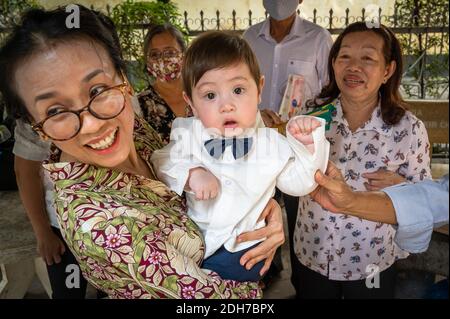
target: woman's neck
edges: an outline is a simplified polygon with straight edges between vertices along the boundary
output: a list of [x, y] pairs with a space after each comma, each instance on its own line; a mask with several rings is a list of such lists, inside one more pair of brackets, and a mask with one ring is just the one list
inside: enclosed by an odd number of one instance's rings
[[154, 84], [153, 86], [156, 90], [161, 96], [166, 95], [174, 95], [174, 93], [176, 93], [180, 92], [180, 96], [181, 96], [182, 88], [182, 81], [181, 77], [178, 78], [172, 81], [169, 81], [165, 82], [157, 80]]
[[[118, 165], [112, 168], [113, 169], [126, 173], [130, 173], [136, 175], [140, 175], [144, 176], [148, 178], [153, 178], [152, 174], [148, 166], [142, 158], [138, 154], [134, 146], [133, 146], [128, 157], [125, 161]], [[61, 152], [60, 159], [61, 162], [80, 162], [79, 160], [69, 154], [65, 153], [66, 152]], [[95, 165], [95, 163], [87, 163], [90, 164]]]
[[164, 100], [168, 105], [174, 114], [179, 117], [185, 117], [185, 112], [186, 104], [182, 96], [183, 87], [182, 86], [182, 81], [181, 77], [177, 79], [169, 82], [156, 81], [153, 86], [156, 91]]
[[115, 169], [127, 173], [131, 173], [135, 175], [141, 175], [152, 179], [152, 175], [147, 164], [146, 163], [138, 154], [135, 147], [134, 148], [134, 144], [130, 151], [130, 153], [127, 159], [122, 163], [118, 165]]
[[349, 125], [350, 131], [354, 132], [362, 125], [370, 119], [371, 115], [378, 104], [378, 95], [372, 96], [365, 99], [359, 99], [357, 100], [345, 98], [342, 94], [340, 99], [344, 117], [347, 121]]

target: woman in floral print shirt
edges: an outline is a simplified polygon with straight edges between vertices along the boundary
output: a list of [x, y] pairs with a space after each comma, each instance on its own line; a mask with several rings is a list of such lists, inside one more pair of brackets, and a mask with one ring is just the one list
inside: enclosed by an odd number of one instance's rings
[[[225, 281], [213, 273], [206, 273], [200, 269], [204, 251], [204, 243], [198, 228], [186, 215], [184, 201], [156, 179], [149, 161], [152, 152], [163, 145], [157, 133], [143, 120], [135, 118], [131, 104], [132, 90], [123, 75], [125, 68], [117, 45], [111, 33], [99, 20], [98, 16], [85, 7], [80, 6], [80, 28], [66, 28], [68, 14], [63, 7], [50, 11], [36, 9], [25, 13], [23, 20], [0, 49], [0, 89], [11, 113], [26, 119], [43, 139], [50, 139], [56, 148], [52, 159], [45, 167], [54, 183], [56, 208], [63, 237], [79, 263], [84, 276], [97, 288], [106, 292], [113, 298], [261, 298], [261, 292], [256, 283]], [[242, 259], [249, 268], [264, 258], [269, 264], [274, 251], [283, 241], [280, 210], [264, 211], [269, 226], [259, 230], [262, 234], [250, 233], [241, 236], [243, 241], [266, 237], [265, 241]]]
[[154, 83], [149, 85], [145, 90], [140, 93], [138, 97], [143, 114], [143, 116], [159, 134], [164, 143], [169, 143], [172, 123], [176, 117], [192, 116], [192, 112], [189, 106], [185, 102], [182, 95], [182, 87], [181, 72], [183, 56], [186, 49], [186, 45], [182, 33], [172, 25], [168, 24], [154, 25], [148, 31], [144, 41], [144, 56], [146, 60], [146, 68], [151, 77], [154, 79]]
[[[416, 182], [430, 177], [429, 143], [424, 124], [406, 109], [398, 91], [401, 79], [402, 61], [399, 43], [392, 32], [382, 25], [378, 28], [368, 29], [365, 23], [354, 23], [346, 28], [333, 45], [329, 59], [329, 74], [330, 82], [312, 104], [317, 106], [332, 103], [335, 108], [327, 137], [331, 144], [330, 158], [342, 172], [347, 183], [357, 190], [375, 190], [406, 181]], [[294, 269], [300, 278], [295, 282], [298, 298], [394, 298], [395, 274], [393, 265], [396, 259], [408, 257], [394, 242], [395, 228], [387, 224], [377, 223], [343, 214], [332, 214], [323, 209], [308, 196], [301, 198], [294, 237], [294, 247], [298, 260]], [[380, 288], [368, 289], [365, 279], [376, 270], [380, 271]]]

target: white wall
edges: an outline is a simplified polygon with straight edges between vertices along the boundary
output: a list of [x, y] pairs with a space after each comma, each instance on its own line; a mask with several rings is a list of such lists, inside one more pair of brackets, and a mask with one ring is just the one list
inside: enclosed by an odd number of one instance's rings
[[[206, 18], [216, 18], [216, 10], [219, 10], [222, 18], [232, 18], [232, 9], [236, 9], [236, 16], [242, 18], [248, 18], [248, 11], [252, 9], [252, 18], [264, 18], [264, 9], [262, 4], [262, 0], [181, 0], [173, 0], [177, 5], [181, 13], [187, 11], [190, 18], [196, 19], [200, 18], [199, 12], [203, 9]], [[395, 0], [379, 0], [375, 1], [361, 0], [346, 0], [342, 1], [332, 0], [321, 0], [317, 1], [305, 0], [299, 7], [302, 16], [312, 19], [314, 7], [317, 9], [317, 16], [324, 17], [328, 17], [330, 8], [334, 11], [333, 16], [344, 17], [346, 8], [350, 9], [349, 16], [361, 16], [361, 12], [362, 8], [368, 8], [369, 5], [376, 5], [381, 7], [383, 15], [392, 15]], [[326, 25], [328, 20], [322, 22], [318, 21], [319, 24]], [[342, 25], [344, 21], [340, 22], [336, 22], [338, 26]], [[248, 25], [248, 21], [244, 21], [244, 26]]]
[[59, 6], [75, 3], [81, 4], [86, 6], [89, 7], [93, 4], [96, 9], [105, 8], [106, 4], [108, 4], [112, 7], [119, 3], [123, 2], [123, 0], [70, 0], [37, 0], [38, 4], [39, 3], [46, 8], [49, 9]]
[[[212, 19], [216, 17], [216, 11], [219, 10], [221, 18], [226, 18], [223, 22], [228, 28], [232, 27], [231, 16], [232, 18], [232, 9], [236, 10], [236, 17], [243, 19], [248, 19], [248, 11], [252, 9], [252, 18], [264, 18], [264, 9], [262, 4], [262, 0], [172, 0], [178, 7], [181, 13], [187, 11], [189, 17], [195, 20], [200, 18], [200, 11], [203, 10], [206, 18]], [[317, 16], [328, 17], [330, 8], [332, 8], [335, 16], [345, 16], [345, 9], [350, 8], [350, 15], [356, 16], [360, 16], [362, 8], [372, 4], [376, 4], [382, 8], [383, 14], [392, 15], [395, 0], [321, 0], [317, 1], [306, 0], [299, 6], [302, 16], [312, 19], [313, 13], [313, 9], [317, 8]], [[66, 5], [70, 3], [77, 2], [88, 6], [92, 5], [96, 8], [104, 8], [108, 2], [111, 7], [123, 1], [122, 0], [39, 0], [37, 1], [47, 8], [51, 8], [58, 5]], [[241, 27], [248, 27], [248, 20], [240, 20], [238, 24], [241, 23]], [[324, 21], [318, 21], [319, 24], [326, 26], [328, 20]], [[209, 28], [215, 27], [215, 22], [211, 20]], [[337, 22], [338, 26], [344, 22]], [[199, 23], [195, 24], [199, 27]]]

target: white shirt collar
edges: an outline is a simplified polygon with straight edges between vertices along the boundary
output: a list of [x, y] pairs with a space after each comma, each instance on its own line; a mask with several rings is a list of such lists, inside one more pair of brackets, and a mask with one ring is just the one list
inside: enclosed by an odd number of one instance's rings
[[[381, 97], [380, 97], [377, 105], [373, 111], [369, 120], [356, 130], [356, 132], [361, 131], [369, 131], [367, 130], [375, 131], [379, 133], [388, 137], [392, 135], [393, 130], [393, 126], [385, 123], [382, 118], [381, 113]], [[333, 103], [336, 108], [336, 114], [333, 119], [334, 120], [347, 126], [348, 124], [344, 117], [342, 107], [340, 101], [340, 95]]]
[[[287, 41], [293, 38], [300, 37], [302, 37], [305, 33], [305, 31], [303, 25], [303, 19], [299, 16], [296, 13], [294, 22], [289, 33], [282, 41], [283, 42]], [[266, 38], [266, 40], [274, 40], [270, 34], [270, 18], [267, 18], [263, 23], [258, 34], [258, 37], [262, 37], [262, 36]]]

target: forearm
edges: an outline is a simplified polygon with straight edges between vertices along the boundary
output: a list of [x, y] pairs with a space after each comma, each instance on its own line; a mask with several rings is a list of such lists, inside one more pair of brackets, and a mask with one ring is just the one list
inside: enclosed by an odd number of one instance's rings
[[346, 213], [363, 219], [390, 224], [397, 224], [395, 209], [391, 200], [384, 192], [377, 192], [374, 191], [370, 192], [353, 192], [354, 198], [350, 203], [347, 208], [344, 209]]
[[27, 215], [32, 225], [34, 231], [37, 236], [49, 230], [50, 228], [50, 224], [46, 212], [44, 196], [44, 191], [40, 175], [40, 162], [26, 160], [17, 156], [15, 158], [15, 169], [16, 179], [21, 199]]

